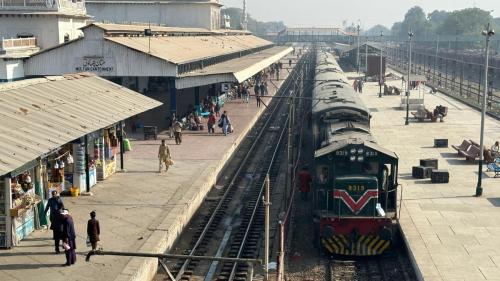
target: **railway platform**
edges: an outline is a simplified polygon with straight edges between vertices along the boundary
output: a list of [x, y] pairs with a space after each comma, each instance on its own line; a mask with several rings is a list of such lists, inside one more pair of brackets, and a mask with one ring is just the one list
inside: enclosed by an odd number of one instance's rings
[[[224, 136], [218, 127], [215, 134], [208, 134], [207, 131], [184, 132], [182, 144], [178, 145], [163, 132], [159, 134], [158, 140], [131, 140], [133, 150], [125, 154], [126, 171], [115, 175], [97, 184], [92, 190], [93, 196], [67, 197], [62, 198], [74, 219], [77, 236], [77, 263], [70, 267], [62, 267], [65, 260], [64, 254], [54, 255], [52, 231], [47, 229], [36, 231], [12, 250], [0, 250], [0, 281], [19, 280], [27, 281], [34, 280], [151, 280], [156, 273], [157, 265], [157, 258], [135, 258], [108, 256], [95, 257], [89, 262], [83, 261], [89, 249], [85, 244], [86, 234], [86, 223], [89, 218], [89, 212], [95, 210], [101, 226], [100, 245], [104, 250], [113, 251], [163, 253], [171, 247], [216, 181], [218, 174], [264, 110], [265, 106], [257, 107], [253, 97], [248, 104], [241, 99], [229, 100], [220, 111], [226, 110], [235, 129], [235, 133]], [[157, 154], [161, 139], [166, 139], [171, 151], [175, 164], [166, 172], [159, 174]], [[274, 95], [284, 81], [280, 80], [268, 84], [269, 95]], [[288, 71], [284, 70], [281, 79], [288, 77]], [[284, 57], [283, 64], [288, 61], [288, 57]]]
[[[400, 96], [388, 96], [378, 97], [379, 88], [377, 83], [366, 83], [361, 97], [372, 112], [371, 131], [380, 145], [397, 153], [399, 157], [399, 183], [403, 185], [403, 196], [400, 223], [401, 228], [419, 279], [424, 280], [500, 280], [500, 188], [500, 178], [494, 178], [492, 172], [483, 172], [483, 196], [474, 197], [478, 175], [478, 161], [470, 162], [457, 154], [450, 144], [460, 145], [464, 139], [479, 142], [480, 126], [480, 112], [460, 102], [442, 94], [425, 94], [424, 100], [426, 107], [432, 109], [439, 105], [448, 106], [448, 113], [443, 122], [419, 122], [410, 115], [410, 124], [405, 126], [406, 111], [399, 109]], [[419, 160], [426, 158], [437, 158], [439, 169], [449, 170], [449, 183], [434, 184], [428, 179], [412, 179], [412, 166], [419, 166]], [[485, 123], [485, 147], [489, 148], [496, 141], [500, 139], [500, 121], [488, 116]], [[450, 147], [434, 148], [434, 139], [448, 139]], [[401, 86], [401, 80], [389, 81], [388, 85]], [[354, 77], [357, 73], [347, 73], [349, 77]]]

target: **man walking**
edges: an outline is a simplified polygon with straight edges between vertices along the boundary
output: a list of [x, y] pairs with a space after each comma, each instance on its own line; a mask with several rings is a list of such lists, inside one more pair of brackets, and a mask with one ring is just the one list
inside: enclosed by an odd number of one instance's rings
[[53, 232], [53, 237], [55, 244], [55, 252], [56, 254], [60, 253], [59, 246], [61, 238], [61, 220], [60, 215], [61, 211], [64, 207], [63, 201], [59, 196], [58, 192], [54, 189], [51, 193], [52, 197], [48, 201], [44, 211], [45, 215], [50, 209], [50, 217], [49, 217], [51, 224], [50, 228]]
[[175, 141], [177, 145], [180, 145], [182, 142], [182, 125], [177, 119], [174, 123], [173, 127], [174, 131]]
[[308, 194], [310, 191], [310, 187], [312, 180], [312, 178], [308, 171], [308, 167], [306, 165], [299, 173], [299, 177], [300, 185], [299, 189], [301, 194], [301, 197], [303, 201], [308, 201]]
[[170, 163], [171, 156], [169, 148], [165, 141], [166, 140], [162, 140], [161, 144], [159, 148], [158, 156], [159, 160], [159, 173], [161, 173], [162, 167], [162, 163], [164, 163], [165, 167], [165, 172], [168, 171], [168, 170]]
[[63, 218], [63, 231], [62, 235], [63, 241], [63, 247], [65, 251], [66, 259], [66, 263], [62, 266], [68, 266], [73, 265], [76, 261], [76, 233], [74, 225], [73, 219], [70, 215], [68, 209], [63, 209], [61, 214]]
[[97, 248], [97, 242], [101, 240], [99, 239], [100, 231], [100, 226], [99, 222], [96, 218], [96, 213], [97, 212], [94, 211], [90, 212], [90, 218], [88, 221], [87, 228], [87, 232], [88, 238], [90, 241], [92, 249], [94, 252]]
[[232, 133], [231, 132], [227, 130], [231, 130], [230, 129], [231, 124], [229, 118], [226, 111], [224, 111], [219, 122], [222, 123], [222, 130], [225, 136], [227, 136], [228, 133]]

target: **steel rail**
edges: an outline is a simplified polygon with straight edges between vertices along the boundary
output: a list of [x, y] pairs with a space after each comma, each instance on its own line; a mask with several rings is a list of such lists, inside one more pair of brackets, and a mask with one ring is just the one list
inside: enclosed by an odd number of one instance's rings
[[[257, 212], [262, 202], [261, 200], [257, 200], [252, 212], [252, 214], [245, 230], [245, 234], [243, 238], [237, 254], [235, 258], [239, 258], [243, 252], [245, 247], [246, 241], [247, 240]], [[291, 121], [291, 116], [288, 116], [284, 126], [281, 132], [280, 137], [273, 153], [269, 166], [267, 167], [266, 174], [269, 173], [277, 157], [282, 140], [284, 135], [288, 128], [287, 124]], [[230, 273], [228, 280], [233, 280], [235, 276], [238, 263], [235, 262]], [[264, 180], [259, 190], [259, 194], [257, 198], [261, 198], [264, 191], [265, 185]], [[289, 99], [295, 93], [289, 92]], [[288, 86], [293, 84], [291, 82]], [[267, 264], [263, 266], [268, 266]], [[297, 71], [297, 69], [294, 70]]]
[[[245, 166], [252, 153], [259, 142], [256, 140], [259, 140], [267, 129], [273, 117], [279, 108], [280, 103], [277, 103], [273, 108], [273, 110], [262, 127], [262, 128], [249, 149], [246, 154], [232, 178], [225, 191], [223, 195], [220, 199], [215, 209], [212, 213], [208, 221], [192, 249], [190, 250], [189, 257], [194, 256], [194, 254], [203, 240], [216, 216], [222, 205], [224, 201], [240, 175], [242, 170]], [[193, 258], [187, 258], [181, 267], [176, 275], [176, 280], [180, 280], [185, 272], [186, 268], [189, 263]], [[289, 83], [285, 85], [288, 90]]]

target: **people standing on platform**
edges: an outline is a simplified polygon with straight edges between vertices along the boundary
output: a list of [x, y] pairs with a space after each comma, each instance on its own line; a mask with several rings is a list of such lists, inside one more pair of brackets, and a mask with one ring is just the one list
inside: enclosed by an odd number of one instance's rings
[[220, 106], [218, 100], [215, 102], [214, 110], [215, 112], [215, 116], [220, 116]]
[[182, 125], [177, 119], [174, 123], [173, 127], [174, 131], [175, 141], [177, 145], [180, 145], [182, 142]]
[[299, 173], [299, 177], [300, 185], [299, 189], [301, 194], [301, 197], [303, 201], [308, 201], [308, 195], [310, 191], [311, 187], [312, 178], [308, 170], [308, 166], [306, 166], [302, 168], [302, 169]]
[[224, 111], [220, 118], [219, 123], [220, 124], [222, 125], [222, 130], [225, 136], [227, 136], [228, 133], [231, 133], [231, 124], [230, 120], [226, 111]]
[[159, 165], [159, 173], [161, 173], [162, 167], [162, 162], [165, 166], [165, 171], [168, 171], [169, 165], [170, 167], [171, 155], [170, 150], [168, 146], [165, 141], [166, 140], [162, 140], [161, 142], [161, 146], [160, 144], [158, 153]]
[[61, 219], [60, 215], [61, 211], [64, 207], [63, 201], [56, 190], [53, 190], [51, 193], [52, 197], [48, 201], [44, 211], [45, 215], [47, 214], [48, 210], [50, 210], [50, 214], [49, 218], [51, 223], [50, 228], [53, 232], [53, 237], [55, 244], [55, 252], [56, 254], [60, 253], [59, 246], [61, 238], [61, 230], [62, 232], [61, 223]]
[[499, 141], [496, 141], [492, 147], [491, 148], [491, 152], [493, 157], [500, 157], [500, 145]]
[[260, 92], [260, 84], [257, 82], [256, 81], [254, 88], [254, 92], [255, 96], [258, 96]]
[[169, 136], [171, 139], [174, 138], [174, 131], [173, 126], [176, 120], [176, 116], [175, 113], [172, 113], [170, 120], [169, 129]]
[[266, 83], [268, 82], [262, 82], [260, 86], [260, 90], [261, 96], [265, 96], [266, 94], [267, 89], [266, 88]]
[[96, 212], [91, 210], [90, 215], [90, 219], [88, 220], [87, 227], [87, 232], [88, 238], [87, 238], [90, 242], [91, 243], [92, 251], [98, 250], [97, 249], [97, 242], [101, 240], [99, 239], [100, 231], [100, 226], [99, 222], [96, 218]]
[[209, 135], [211, 133], [215, 133], [215, 127], [216, 119], [214, 113], [210, 112], [209, 115], [207, 123], [208, 131]]
[[66, 263], [62, 266], [68, 266], [73, 265], [76, 261], [76, 231], [74, 225], [73, 219], [70, 215], [68, 209], [63, 209], [61, 214], [63, 218], [62, 223], [63, 233], [62, 231], [63, 247], [65, 251]]
[[276, 70], [276, 81], [279, 81], [280, 79], [280, 70], [278, 67]]
[[356, 78], [353, 83], [353, 87], [356, 93], [357, 91], [358, 93], [358, 81]]
[[248, 88], [244, 88], [243, 93], [244, 98], [244, 102], [249, 103], [250, 94], [250, 90]]
[[364, 84], [362, 80], [360, 80], [362, 79], [358, 80], [358, 89], [359, 93], [362, 93], [363, 85]]
[[256, 94], [255, 96], [257, 105], [257, 107], [260, 107], [261, 103], [261, 99], [260, 95]]
[[289, 65], [290, 68], [292, 65], [292, 59], [289, 59], [289, 63], [288, 61]]

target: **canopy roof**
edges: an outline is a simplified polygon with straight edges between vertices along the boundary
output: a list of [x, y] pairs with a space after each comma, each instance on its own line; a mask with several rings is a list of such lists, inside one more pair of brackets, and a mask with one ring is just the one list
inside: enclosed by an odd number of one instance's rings
[[161, 105], [161, 103], [138, 93], [91, 74], [74, 74], [74, 75], [29, 79], [0, 85], [0, 150], [0, 176], [8, 173], [41, 156], [49, 153], [65, 144], [97, 130], [105, 128], [127, 118]]

